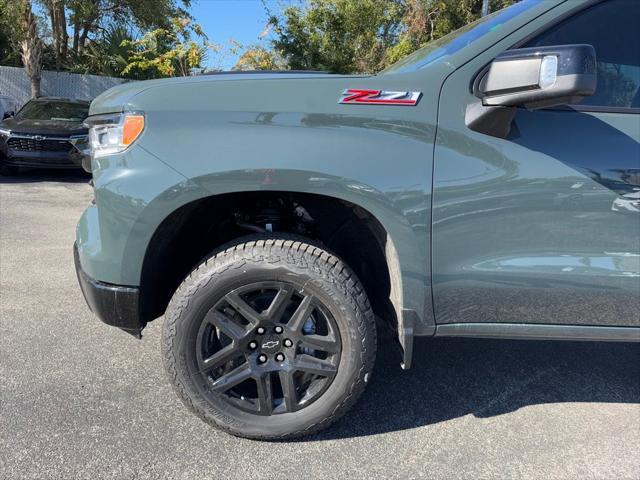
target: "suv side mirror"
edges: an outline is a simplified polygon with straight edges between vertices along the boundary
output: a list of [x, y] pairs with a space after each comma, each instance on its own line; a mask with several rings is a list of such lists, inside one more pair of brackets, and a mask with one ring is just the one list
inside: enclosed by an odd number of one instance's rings
[[3, 120], [9, 118], [13, 117], [15, 114], [15, 112], [13, 111], [8, 111], [3, 114]]
[[493, 136], [504, 138], [509, 134], [517, 106], [533, 110], [576, 103], [595, 92], [597, 79], [595, 49], [589, 45], [564, 45], [510, 50], [502, 53], [493, 61], [485, 74], [481, 75], [474, 88], [476, 95], [482, 100], [467, 107], [466, 123], [469, 128]]

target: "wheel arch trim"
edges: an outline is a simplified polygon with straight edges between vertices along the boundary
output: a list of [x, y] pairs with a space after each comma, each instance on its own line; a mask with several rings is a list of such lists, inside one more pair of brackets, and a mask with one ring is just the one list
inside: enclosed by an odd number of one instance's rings
[[[380, 223], [387, 236], [385, 253], [391, 286], [390, 299], [398, 319], [398, 339], [403, 351], [403, 368], [409, 368], [411, 361], [413, 335], [431, 335], [436, 331], [432, 308], [428, 257], [429, 245], [421, 241], [405, 212], [401, 210], [384, 194], [371, 187], [341, 178], [328, 189], [326, 184], [320, 188], [302, 188], [291, 185], [250, 185], [238, 186], [239, 181], [225, 182], [223, 177], [252, 176], [255, 172], [244, 172], [218, 173], [216, 185], [229, 185], [228, 189], [221, 189], [214, 193], [197, 186], [197, 179], [174, 186], [150, 202], [140, 214], [132, 228], [132, 232], [145, 232], [144, 239], [130, 237], [124, 249], [124, 258], [134, 258], [143, 241], [145, 259], [153, 238], [166, 220], [178, 211], [204, 200], [211, 199], [227, 194], [262, 192], [280, 192], [317, 195], [345, 201], [364, 210]], [[165, 203], [167, 194], [174, 198], [171, 210], [157, 208], [156, 202]], [[139, 262], [139, 269], [136, 273], [139, 285], [142, 278], [144, 259]], [[346, 184], [358, 188], [345, 188]]]

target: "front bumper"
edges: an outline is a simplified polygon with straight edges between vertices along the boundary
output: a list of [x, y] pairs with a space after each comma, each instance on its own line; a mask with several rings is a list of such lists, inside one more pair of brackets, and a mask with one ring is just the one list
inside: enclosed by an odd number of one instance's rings
[[141, 333], [145, 325], [140, 316], [139, 289], [134, 287], [113, 285], [97, 281], [88, 276], [82, 269], [77, 247], [74, 243], [74, 259], [77, 276], [83, 294], [89, 308], [100, 320], [109, 325], [117, 327], [136, 337], [141, 339]]
[[0, 156], [2, 163], [9, 166], [13, 166], [25, 168], [45, 168], [76, 169], [81, 168], [82, 156], [71, 153], [47, 152], [20, 152], [9, 150], [4, 152], [0, 152]]
[[55, 151], [44, 149], [33, 149], [29, 150], [13, 148], [9, 147], [8, 140], [14, 137], [2, 137], [0, 140], [0, 162], [5, 165], [26, 168], [45, 168], [68, 169], [76, 169], [82, 167], [83, 156], [81, 152], [75, 148], [72, 148], [67, 151]]

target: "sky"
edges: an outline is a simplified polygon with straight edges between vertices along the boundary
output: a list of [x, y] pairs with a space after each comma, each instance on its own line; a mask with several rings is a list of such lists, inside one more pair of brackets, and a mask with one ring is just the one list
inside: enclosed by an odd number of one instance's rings
[[[228, 70], [234, 66], [238, 57], [233, 55], [229, 52], [230, 40], [234, 39], [244, 45], [257, 44], [268, 45], [267, 40], [258, 38], [265, 29], [267, 16], [261, 0], [192, 0], [192, 7], [191, 12], [196, 22], [200, 24], [212, 43], [224, 47], [221, 56], [211, 55], [207, 62], [207, 67]], [[297, 4], [301, 0], [266, 0], [267, 7], [274, 13], [279, 13], [286, 5]]]

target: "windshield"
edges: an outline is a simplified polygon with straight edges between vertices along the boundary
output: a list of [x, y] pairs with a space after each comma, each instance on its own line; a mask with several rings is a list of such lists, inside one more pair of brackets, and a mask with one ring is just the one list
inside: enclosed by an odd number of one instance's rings
[[88, 117], [89, 105], [87, 104], [59, 101], [30, 101], [24, 106], [16, 116], [17, 120], [34, 120], [57, 121], [82, 122]]
[[509, 7], [482, 18], [430, 43], [380, 73], [404, 73], [418, 70], [431, 63], [446, 56], [452, 55], [488, 33], [501, 28], [503, 24], [545, 0], [524, 0]]

